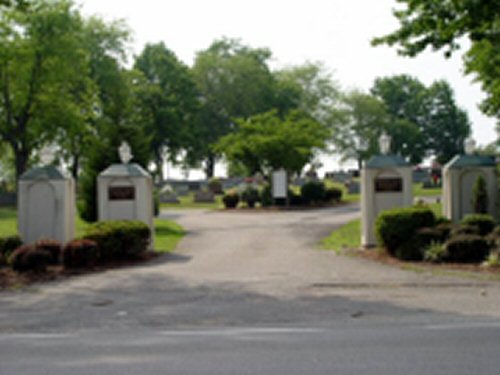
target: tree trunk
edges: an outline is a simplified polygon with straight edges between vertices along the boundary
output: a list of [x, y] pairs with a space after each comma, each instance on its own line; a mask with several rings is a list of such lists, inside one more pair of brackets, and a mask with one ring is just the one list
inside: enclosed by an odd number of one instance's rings
[[75, 154], [73, 157], [72, 163], [70, 168], [72, 177], [73, 177], [75, 181], [79, 181], [78, 180], [79, 164], [80, 156]]
[[215, 157], [213, 154], [209, 154], [206, 159], [205, 164], [205, 170], [206, 178], [209, 179], [213, 178], [214, 176], [215, 161]]
[[20, 148], [16, 146], [14, 148], [13, 146], [15, 161], [16, 183], [16, 191], [17, 189], [19, 179], [24, 172], [26, 172], [29, 158], [29, 151], [24, 147], [25, 148]]
[[163, 165], [163, 161], [162, 158], [158, 159], [159, 158], [155, 158], [156, 172], [156, 174], [158, 179], [157, 183], [158, 181], [159, 186], [162, 186], [164, 181]]

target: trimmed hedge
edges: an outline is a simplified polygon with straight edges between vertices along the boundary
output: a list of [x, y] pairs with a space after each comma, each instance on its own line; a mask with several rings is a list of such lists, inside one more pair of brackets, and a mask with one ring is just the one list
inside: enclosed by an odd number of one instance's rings
[[412, 241], [414, 236], [420, 228], [429, 227], [433, 227], [435, 223], [435, 216], [431, 209], [424, 207], [408, 207], [389, 210], [383, 212], [376, 218], [375, 229], [378, 244], [386, 248], [389, 253], [394, 256], [401, 256], [406, 257], [405, 246], [410, 254], [414, 253]]
[[[6, 236], [0, 237], [0, 258], [3, 258], [5, 261], [9, 258], [13, 251], [22, 245], [22, 241], [20, 237], [17, 235], [13, 235], [9, 236]], [[1, 265], [1, 260], [0, 263]]]
[[341, 201], [342, 195], [342, 190], [334, 187], [328, 187], [330, 188], [326, 188], [324, 195], [324, 201], [326, 202], [330, 202], [334, 201], [338, 202]]
[[489, 253], [489, 245], [487, 240], [479, 235], [462, 234], [453, 237], [445, 243], [446, 257], [446, 261], [461, 263], [477, 263], [486, 259]]
[[226, 208], [236, 208], [239, 202], [240, 198], [238, 193], [234, 191], [229, 191], [231, 192], [227, 192], [223, 197], [222, 200]]
[[307, 181], [301, 188], [301, 194], [303, 201], [307, 204], [314, 203], [318, 203], [324, 201], [325, 197], [325, 186], [323, 182], [317, 181]]
[[35, 243], [35, 247], [39, 250], [46, 251], [50, 256], [50, 264], [58, 264], [59, 262], [62, 246], [60, 242], [56, 240], [50, 239], [40, 239]]
[[480, 235], [480, 231], [479, 227], [475, 225], [459, 224], [460, 225], [456, 225], [451, 229], [450, 236], [450, 237], [454, 237], [460, 235]]
[[98, 246], [96, 242], [88, 239], [77, 239], [73, 240], [66, 244], [62, 251], [62, 262], [64, 267], [69, 269], [74, 268], [92, 267], [96, 263], [98, 259], [99, 254], [98, 250]]
[[89, 226], [86, 231], [83, 239], [91, 240], [97, 243], [100, 256], [99, 259], [106, 260], [121, 259], [136, 256], [147, 250], [150, 239], [150, 229], [146, 224], [140, 221], [131, 221], [119, 220], [117, 221], [103, 221], [95, 223]]
[[464, 217], [460, 222], [465, 225], [471, 225], [479, 227], [479, 235], [486, 235], [492, 232], [495, 227], [495, 222], [494, 218], [490, 215], [486, 214], [469, 214]]
[[242, 191], [241, 195], [241, 199], [246, 203], [248, 207], [253, 208], [258, 201], [259, 203], [260, 197], [260, 195], [258, 189], [252, 186], [248, 186]]
[[24, 245], [18, 248], [13, 252], [9, 258], [9, 263], [13, 270], [20, 272], [34, 271], [35, 272], [44, 272], [47, 266], [51, 261], [51, 255], [47, 251], [39, 249], [33, 244], [27, 244], [29, 245]]

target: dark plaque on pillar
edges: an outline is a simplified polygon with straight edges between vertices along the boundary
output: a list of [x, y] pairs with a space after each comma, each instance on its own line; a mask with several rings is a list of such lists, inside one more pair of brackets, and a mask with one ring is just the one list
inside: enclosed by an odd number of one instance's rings
[[379, 193], [380, 192], [402, 192], [403, 188], [403, 182], [401, 178], [377, 178], [375, 181], [375, 192]]
[[109, 187], [108, 192], [108, 199], [113, 201], [120, 200], [135, 200], [135, 188], [132, 186], [112, 186], [114, 187]]

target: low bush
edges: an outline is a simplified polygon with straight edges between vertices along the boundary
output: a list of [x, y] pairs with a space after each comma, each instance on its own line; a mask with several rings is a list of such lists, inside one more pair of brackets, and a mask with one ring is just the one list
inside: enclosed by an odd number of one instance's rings
[[30, 244], [28, 245], [24, 245], [16, 249], [10, 256], [8, 261], [13, 270], [20, 272], [34, 271], [35, 272], [44, 272], [47, 266], [51, 261], [51, 257], [49, 253], [43, 250], [37, 249], [35, 245]]
[[262, 188], [260, 195], [260, 202], [262, 207], [268, 207], [272, 205], [273, 203], [273, 199], [272, 195], [271, 186], [268, 184]]
[[433, 242], [439, 242], [441, 239], [441, 232], [434, 228], [425, 227], [417, 229], [409, 241], [407, 241], [396, 249], [394, 255], [399, 259], [407, 261], [420, 261], [424, 259], [425, 252], [425, 248], [429, 246]]
[[440, 242], [445, 242], [449, 238], [452, 231], [456, 226], [453, 223], [449, 222], [440, 222], [433, 228], [440, 232]]
[[452, 227], [450, 234], [450, 237], [454, 237], [460, 235], [480, 235], [480, 230], [478, 226], [474, 225], [459, 224]]
[[[384, 211], [377, 217], [375, 225], [375, 230], [378, 242], [382, 246], [386, 248], [389, 253], [394, 256], [405, 253], [404, 246], [413, 247], [412, 240], [418, 229], [426, 227], [433, 227], [435, 223], [435, 217], [432, 211], [426, 207], [411, 207], [407, 208], [401, 208]], [[413, 250], [408, 250], [408, 252], [413, 253]]]
[[50, 264], [58, 264], [59, 262], [62, 246], [60, 242], [56, 240], [48, 239], [44, 238], [39, 240], [35, 243], [35, 246], [38, 250], [45, 251], [50, 255]]
[[13, 251], [22, 245], [22, 241], [20, 237], [17, 235], [12, 235], [10, 236], [4, 236], [0, 237], [0, 256], [5, 262], [6, 264], [6, 261], [9, 257]]
[[83, 238], [96, 242], [98, 247], [99, 255], [99, 259], [106, 260], [120, 259], [134, 257], [147, 250], [150, 239], [150, 229], [146, 224], [140, 221], [131, 221], [120, 220], [116, 221], [103, 221], [92, 224], [88, 227]]
[[76, 239], [66, 244], [62, 251], [62, 262], [64, 267], [69, 269], [74, 268], [92, 267], [97, 262], [98, 256], [98, 246], [96, 242], [91, 240], [85, 239]]
[[219, 178], [211, 178], [208, 183], [208, 188], [212, 193], [216, 195], [220, 195], [224, 194], [222, 182]]
[[258, 189], [252, 186], [248, 186], [242, 191], [241, 195], [241, 199], [246, 203], [248, 207], [253, 208], [258, 201], [259, 203], [260, 197], [260, 195]]
[[440, 263], [446, 260], [447, 256], [447, 252], [445, 247], [442, 243], [438, 242], [431, 242], [424, 250], [424, 260], [427, 262], [436, 263]]
[[495, 227], [495, 222], [494, 218], [490, 215], [486, 214], [469, 214], [464, 217], [461, 221], [462, 224], [467, 225], [477, 226], [479, 229], [479, 235], [486, 235], [493, 231]]
[[323, 182], [317, 181], [309, 181], [301, 186], [301, 193], [302, 199], [305, 204], [318, 203], [324, 201], [325, 197], [325, 186]]
[[289, 191], [289, 202], [291, 206], [300, 206], [304, 204], [304, 201], [301, 195], [296, 193], [292, 191]]
[[338, 202], [341, 200], [342, 196], [342, 190], [334, 187], [328, 187], [330, 188], [326, 188], [324, 195], [324, 201], [327, 202], [334, 202], [332, 201]]
[[473, 234], [462, 234], [451, 238], [445, 243], [446, 257], [446, 261], [461, 263], [476, 263], [485, 260], [489, 252], [489, 246], [487, 240], [481, 236]]
[[223, 195], [222, 200], [226, 208], [236, 208], [240, 200], [239, 195], [236, 191], [230, 191]]

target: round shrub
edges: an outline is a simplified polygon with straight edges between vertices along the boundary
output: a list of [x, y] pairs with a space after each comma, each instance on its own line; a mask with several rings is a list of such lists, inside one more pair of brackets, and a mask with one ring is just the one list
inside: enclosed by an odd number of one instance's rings
[[252, 208], [256, 206], [255, 205], [260, 199], [260, 197], [258, 189], [252, 186], [247, 186], [243, 191], [241, 194], [241, 199], [246, 203], [248, 207]]
[[59, 260], [61, 252], [62, 246], [60, 242], [56, 240], [43, 238], [45, 239], [43, 239], [38, 240], [35, 244], [35, 246], [38, 250], [45, 251], [50, 255], [50, 264], [55, 264], [59, 263]]
[[460, 225], [456, 225], [451, 229], [450, 236], [450, 237], [454, 237], [460, 235], [480, 235], [480, 231], [478, 226], [474, 225], [458, 224]]
[[341, 200], [342, 196], [342, 190], [334, 187], [330, 187], [325, 189], [324, 200], [326, 202], [331, 202], [333, 201], [338, 202]]
[[222, 199], [222, 200], [226, 208], [230, 209], [232, 208], [236, 208], [239, 202], [239, 196], [237, 192], [236, 191], [232, 191], [225, 193]]
[[485, 260], [489, 252], [489, 248], [487, 240], [485, 238], [478, 235], [470, 234], [462, 234], [451, 238], [445, 243], [446, 257], [446, 261], [461, 263], [477, 263]]
[[208, 183], [208, 188], [212, 193], [216, 195], [220, 195], [224, 194], [223, 187], [222, 183], [220, 179], [213, 177], [215, 178], [211, 178]]
[[137, 256], [146, 251], [150, 240], [150, 229], [146, 224], [140, 221], [132, 221], [119, 220], [115, 221], [103, 221], [92, 224], [88, 227], [83, 238], [96, 242], [98, 247], [99, 255], [99, 259], [108, 260], [128, 258]]
[[[407, 208], [400, 208], [384, 211], [376, 218], [375, 228], [376, 236], [379, 244], [386, 248], [390, 255], [397, 256], [396, 251], [407, 243], [411, 242], [414, 235], [418, 229], [425, 227], [433, 227], [435, 222], [435, 217], [432, 211], [426, 207], [409, 207]], [[412, 246], [410, 244], [406, 246]]]
[[2, 255], [4, 260], [8, 259], [11, 253], [16, 249], [22, 245], [22, 241], [20, 237], [17, 235], [12, 235], [10, 236], [4, 236], [0, 237], [0, 255]]
[[96, 242], [91, 240], [85, 239], [76, 239], [66, 244], [62, 251], [62, 262], [65, 268], [71, 269], [72, 268], [77, 268], [92, 267], [97, 262], [98, 256], [98, 246]]
[[440, 263], [446, 260], [447, 256], [447, 252], [445, 247], [442, 243], [438, 242], [431, 242], [424, 250], [424, 260], [427, 262], [436, 263]]
[[405, 242], [397, 248], [394, 255], [399, 259], [407, 261], [420, 261], [424, 259], [425, 249], [433, 242], [439, 242], [441, 239], [441, 233], [438, 229], [427, 227], [417, 229], [413, 236], [410, 240]]
[[449, 237], [452, 231], [456, 226], [453, 223], [449, 222], [442, 222], [437, 224], [434, 228], [435, 229], [440, 232], [441, 237], [440, 238], [440, 242], [445, 242]]
[[34, 271], [35, 272], [45, 272], [47, 265], [51, 262], [51, 258], [50, 254], [46, 251], [38, 249], [32, 244], [27, 244], [29, 245], [24, 245], [16, 249], [10, 256], [8, 261], [13, 270], [20, 272]]
[[317, 181], [307, 181], [301, 188], [301, 194], [303, 201], [307, 204], [314, 203], [318, 203], [324, 201], [325, 197], [325, 186], [323, 182]]
[[469, 214], [464, 217], [461, 221], [462, 224], [469, 225], [477, 226], [479, 229], [479, 235], [486, 235], [493, 231], [495, 226], [495, 222], [494, 218], [490, 215], [486, 214]]
[[289, 199], [290, 205], [295, 206], [300, 206], [304, 204], [304, 201], [301, 195], [299, 194], [294, 193], [293, 191], [289, 191]]

